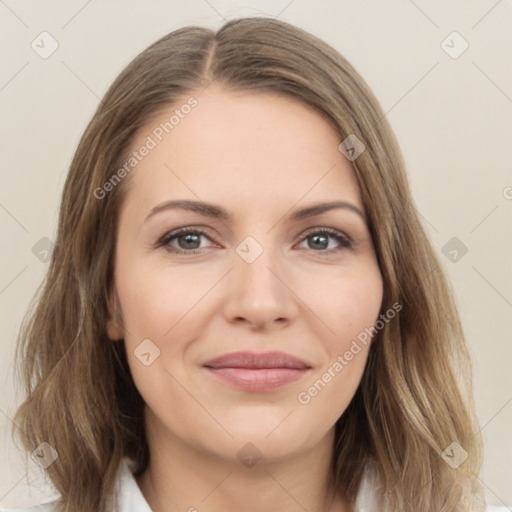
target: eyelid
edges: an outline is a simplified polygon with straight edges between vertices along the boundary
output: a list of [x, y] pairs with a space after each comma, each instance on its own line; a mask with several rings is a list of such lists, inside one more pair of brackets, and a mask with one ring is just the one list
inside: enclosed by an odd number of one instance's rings
[[339, 229], [326, 226], [314, 226], [316, 227], [309, 228], [305, 231], [302, 232], [300, 236], [303, 238], [307, 236], [311, 233], [326, 232], [332, 235], [335, 234], [344, 237], [347, 241], [351, 243], [355, 243], [353, 239], [346, 232]]
[[190, 233], [196, 233], [201, 235], [207, 238], [211, 241], [214, 242], [212, 235], [209, 233], [210, 229], [206, 227], [202, 227], [191, 225], [180, 227], [166, 232], [163, 236], [159, 238], [155, 245], [158, 247], [164, 245], [169, 241], [181, 235]]

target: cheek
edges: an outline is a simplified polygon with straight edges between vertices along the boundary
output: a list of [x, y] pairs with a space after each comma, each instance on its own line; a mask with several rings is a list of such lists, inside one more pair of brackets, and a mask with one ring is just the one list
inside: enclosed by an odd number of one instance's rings
[[123, 258], [118, 263], [117, 271], [119, 296], [123, 313], [123, 321], [125, 329], [125, 343], [128, 361], [132, 375], [137, 387], [147, 403], [156, 407], [170, 397], [165, 394], [155, 393], [154, 389], [173, 389], [173, 375], [181, 381], [186, 377], [180, 371], [191, 362], [186, 360], [189, 342], [201, 337], [205, 328], [204, 322], [208, 316], [205, 312], [208, 302], [203, 298], [212, 287], [211, 269], [201, 273], [166, 267], [159, 261], [154, 264], [133, 258]]
[[329, 328], [330, 334], [326, 335], [322, 328], [323, 347], [325, 351], [324, 364], [298, 393], [296, 400], [307, 414], [316, 416], [321, 424], [333, 424], [343, 414], [353, 397], [361, 381], [371, 344], [373, 329], [379, 315], [382, 298], [382, 281], [380, 273], [377, 268], [368, 268], [364, 275], [354, 273], [352, 277], [344, 276], [335, 282], [331, 281], [329, 292], [324, 293], [312, 309], [323, 314], [322, 320]]
[[[148, 264], [128, 265], [129, 260], [119, 264], [119, 274], [124, 276], [118, 285], [125, 329], [125, 343], [129, 367], [136, 386], [147, 404], [154, 410], [165, 408], [169, 399], [179, 389], [173, 378], [175, 372], [170, 360], [179, 366], [179, 362], [183, 357], [188, 338], [198, 336], [201, 326], [191, 321], [187, 314], [192, 315], [191, 309], [200, 296], [194, 286], [190, 286], [190, 277], [179, 272], [166, 270]], [[155, 390], [166, 391], [155, 393]], [[196, 334], [193, 329], [199, 329]]]
[[211, 285], [207, 280], [201, 281], [189, 272], [181, 272], [176, 269], [162, 268], [161, 264], [154, 265], [149, 262], [138, 262], [127, 258], [119, 262], [117, 274], [119, 278], [117, 282], [123, 315], [124, 323], [128, 336], [131, 334], [161, 341], [167, 335], [172, 336], [181, 326], [185, 317]]
[[374, 325], [380, 312], [383, 294], [383, 283], [378, 265], [362, 265], [321, 277], [317, 282], [321, 292], [315, 294], [311, 308], [328, 328], [329, 335], [325, 338], [331, 351], [340, 351], [353, 339], [366, 329]]

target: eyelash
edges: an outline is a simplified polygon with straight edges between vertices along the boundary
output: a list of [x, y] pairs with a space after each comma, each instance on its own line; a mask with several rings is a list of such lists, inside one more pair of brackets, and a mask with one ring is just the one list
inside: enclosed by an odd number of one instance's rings
[[[171, 253], [181, 255], [195, 255], [202, 254], [202, 249], [195, 249], [187, 250], [171, 247], [170, 242], [177, 238], [188, 234], [201, 235], [211, 240], [210, 236], [204, 231], [198, 228], [181, 228], [179, 230], [167, 233], [157, 242], [157, 247], [165, 247], [166, 250]], [[311, 249], [313, 252], [328, 256], [346, 249], [353, 249], [353, 242], [348, 236], [338, 231], [331, 228], [319, 228], [314, 231], [310, 231], [305, 234], [301, 240], [302, 241], [314, 235], [327, 235], [335, 239], [341, 246], [340, 248], [316, 250]]]

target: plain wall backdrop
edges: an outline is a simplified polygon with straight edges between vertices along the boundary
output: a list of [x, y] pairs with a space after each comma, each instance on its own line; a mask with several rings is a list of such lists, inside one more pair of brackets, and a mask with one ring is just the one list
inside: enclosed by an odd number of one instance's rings
[[0, 0], [0, 45], [2, 49], [2, 66], [0, 71], [1, 137], [2, 143], [0, 205], [1, 244], [0, 267], [1, 346], [0, 373], [0, 505], [23, 505], [35, 503], [49, 492], [42, 470], [32, 460], [29, 473], [25, 473], [23, 458], [10, 439], [13, 413], [21, 399], [13, 383], [13, 359], [16, 334], [25, 311], [48, 266], [45, 261], [55, 235], [59, 201], [67, 170], [80, 137], [106, 89], [126, 64], [148, 45], [172, 30], [191, 24], [218, 28], [227, 20], [238, 16], [259, 15], [276, 17], [303, 28], [331, 44], [349, 60], [373, 89], [397, 136], [404, 155], [416, 204], [428, 233], [453, 284], [474, 365], [475, 398], [485, 444], [485, 462], [481, 476], [489, 504], [512, 505], [512, 372], [510, 367], [512, 352], [512, 165], [512, 3], [508, 0], [427, 1], [423, 0], [322, 1], [288, 0], [235, 2], [226, 0], [158, 1], [87, 0], [32, 2]]

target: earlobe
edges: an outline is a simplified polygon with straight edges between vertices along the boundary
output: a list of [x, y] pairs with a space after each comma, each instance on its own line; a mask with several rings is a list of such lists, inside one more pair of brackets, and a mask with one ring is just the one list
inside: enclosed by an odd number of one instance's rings
[[120, 312], [119, 302], [116, 291], [112, 291], [110, 295], [109, 306], [109, 310], [110, 316], [107, 322], [107, 334], [109, 339], [113, 341], [117, 341], [124, 338], [124, 332], [122, 320]]
[[113, 341], [117, 341], [123, 338], [123, 334], [122, 330], [118, 324], [115, 320], [116, 319], [109, 319], [109, 320], [107, 324], [107, 334], [109, 339]]

